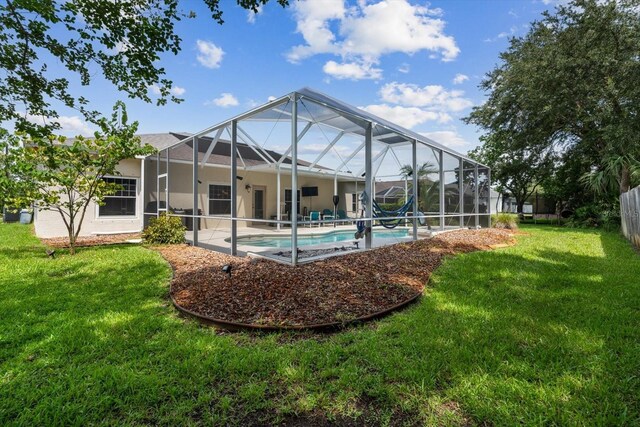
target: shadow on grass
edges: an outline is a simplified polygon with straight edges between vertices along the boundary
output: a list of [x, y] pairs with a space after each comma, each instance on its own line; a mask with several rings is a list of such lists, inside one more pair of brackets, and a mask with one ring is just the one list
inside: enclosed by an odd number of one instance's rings
[[[155, 253], [129, 246], [84, 249], [74, 257], [63, 257], [57, 261], [16, 259], [16, 270], [0, 289], [0, 311], [4, 325], [14, 325], [0, 335], [0, 367], [4, 373], [0, 390], [0, 422], [116, 423], [147, 424], [179, 423], [248, 425], [267, 424], [303, 425], [314, 421], [320, 425], [437, 424], [491, 423], [620, 424], [638, 422], [637, 408], [638, 326], [639, 289], [628, 282], [640, 274], [632, 264], [625, 242], [608, 234], [545, 229], [520, 238], [520, 246], [490, 252], [472, 253], [449, 259], [434, 277], [420, 303], [386, 319], [327, 336], [306, 335], [307, 339], [289, 339], [291, 334], [224, 334], [179, 319], [166, 299], [169, 270]], [[596, 247], [579, 249], [587, 243]]]

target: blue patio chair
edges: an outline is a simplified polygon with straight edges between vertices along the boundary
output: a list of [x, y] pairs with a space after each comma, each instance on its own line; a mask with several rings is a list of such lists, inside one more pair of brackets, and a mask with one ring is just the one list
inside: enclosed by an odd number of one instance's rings
[[348, 224], [348, 221], [347, 221], [349, 218], [344, 210], [340, 209], [338, 210], [337, 211], [337, 220], [341, 220], [341, 223], [344, 224]]
[[324, 209], [322, 212], [322, 216], [323, 220], [332, 220], [334, 219], [334, 215], [332, 210], [328, 209]]
[[311, 227], [313, 227], [314, 223], [314, 221], [319, 228], [320, 224], [320, 212], [318, 211], [311, 211], [309, 216], [310, 226]]

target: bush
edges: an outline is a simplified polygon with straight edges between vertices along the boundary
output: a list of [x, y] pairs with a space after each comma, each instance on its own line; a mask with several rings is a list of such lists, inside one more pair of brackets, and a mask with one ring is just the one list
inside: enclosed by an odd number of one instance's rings
[[597, 228], [601, 227], [608, 230], [615, 230], [619, 229], [621, 220], [619, 209], [619, 207], [616, 203], [608, 204], [601, 203], [603, 204], [590, 204], [576, 208], [573, 214], [566, 223], [567, 227], [580, 228]]
[[403, 205], [403, 203], [378, 203], [379, 207], [383, 210], [388, 211], [394, 211], [400, 209]]
[[143, 232], [143, 238], [146, 243], [157, 244], [176, 244], [185, 243], [185, 233], [186, 229], [182, 222], [181, 218], [168, 216], [165, 213], [156, 218], [151, 218], [149, 225]]
[[519, 218], [517, 214], [515, 214], [504, 212], [491, 215], [492, 227], [496, 228], [511, 229], [517, 229], [519, 222]]

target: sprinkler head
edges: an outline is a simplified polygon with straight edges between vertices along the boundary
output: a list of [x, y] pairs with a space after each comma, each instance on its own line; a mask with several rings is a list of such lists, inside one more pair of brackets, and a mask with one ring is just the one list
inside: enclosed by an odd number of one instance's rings
[[228, 264], [229, 265], [225, 265], [222, 267], [222, 271], [225, 273], [231, 278], [232, 270], [232, 265]]

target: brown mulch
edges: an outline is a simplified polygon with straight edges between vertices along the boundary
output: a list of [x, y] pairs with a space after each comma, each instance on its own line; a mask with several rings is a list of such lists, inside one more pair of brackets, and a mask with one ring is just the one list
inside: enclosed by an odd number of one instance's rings
[[[506, 230], [484, 229], [480, 230], [460, 230], [441, 234], [433, 238], [406, 243], [345, 255], [294, 267], [263, 259], [241, 258], [186, 245], [161, 246], [156, 248], [175, 270], [171, 288], [171, 295], [179, 306], [195, 313], [219, 320], [246, 324], [280, 326], [301, 326], [346, 322], [380, 312], [421, 294], [432, 272], [439, 266], [446, 255], [481, 250], [514, 243], [513, 235]], [[225, 263], [233, 266], [231, 281], [221, 269]]]
[[[77, 238], [76, 245], [78, 247], [95, 246], [100, 245], [124, 243], [128, 240], [141, 238], [141, 233], [125, 233], [123, 234], [104, 235], [86, 236], [81, 236]], [[68, 237], [61, 237], [59, 238], [42, 238], [40, 239], [44, 245], [52, 247], [61, 248], [69, 247], [69, 241]]]

